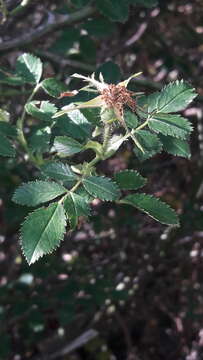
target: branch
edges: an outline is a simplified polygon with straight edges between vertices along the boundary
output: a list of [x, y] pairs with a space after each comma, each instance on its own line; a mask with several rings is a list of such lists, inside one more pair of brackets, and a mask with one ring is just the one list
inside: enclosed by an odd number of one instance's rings
[[38, 39], [51, 31], [55, 30], [56, 29], [65, 25], [70, 25], [83, 19], [93, 14], [95, 10], [92, 6], [87, 6], [83, 8], [69, 15], [69, 14], [65, 15], [61, 15], [50, 13], [48, 13], [48, 16], [47, 21], [34, 30], [30, 31], [32, 32], [27, 32], [23, 33], [20, 37], [4, 42], [0, 43], [0, 51], [8, 50], [11, 49], [28, 44]]
[[85, 71], [91, 72], [95, 71], [95, 66], [90, 64], [86, 64], [82, 62], [75, 60], [73, 60], [66, 58], [45, 50], [36, 50], [35, 53], [36, 54], [49, 60], [63, 68], [67, 66], [73, 67], [75, 68], [79, 68]]
[[29, 4], [31, 0], [22, 0], [20, 4], [15, 8], [9, 12], [9, 16], [15, 16], [19, 14], [23, 11], [25, 10], [25, 9]]

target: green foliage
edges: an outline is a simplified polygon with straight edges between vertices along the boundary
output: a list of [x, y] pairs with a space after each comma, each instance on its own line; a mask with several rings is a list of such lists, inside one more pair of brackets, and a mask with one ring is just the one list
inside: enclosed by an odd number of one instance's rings
[[70, 226], [73, 229], [75, 229], [77, 225], [79, 216], [89, 216], [90, 214], [90, 209], [89, 205], [84, 197], [70, 191], [67, 196], [64, 202], [64, 208], [66, 213], [69, 220]]
[[17, 203], [22, 205], [33, 206], [52, 200], [66, 192], [66, 189], [61, 185], [54, 182], [42, 181], [37, 181], [35, 182], [31, 182], [21, 185], [15, 192], [13, 196], [13, 201]]
[[77, 141], [72, 138], [65, 136], [56, 136], [54, 142], [54, 148], [57, 152], [60, 157], [72, 156], [73, 155], [83, 150], [83, 146]]
[[53, 122], [52, 116], [56, 113], [57, 109], [54, 104], [53, 104], [48, 101], [40, 101], [42, 102], [37, 101], [33, 101], [28, 103], [25, 105], [26, 112], [36, 118], [42, 121]]
[[71, 182], [71, 183], [77, 179], [77, 177], [75, 173], [70, 169], [70, 166], [59, 161], [51, 161], [41, 166], [40, 170], [41, 170], [43, 174], [49, 178], [54, 180], [58, 180], [64, 182]]
[[13, 126], [10, 124], [6, 122], [0, 121], [0, 134], [10, 137], [17, 137], [17, 130], [15, 126]]
[[47, 94], [53, 97], [57, 97], [56, 98], [60, 97], [61, 93], [65, 92], [67, 89], [67, 88], [63, 83], [58, 80], [54, 78], [50, 78], [43, 80], [41, 84], [42, 87]]
[[45, 254], [51, 253], [55, 249], [59, 246], [60, 242], [63, 238], [65, 232], [66, 220], [64, 211], [63, 206], [59, 203], [52, 203], [49, 207], [45, 208], [40, 208], [36, 210], [27, 217], [21, 228], [21, 239], [22, 249], [25, 256], [29, 264], [33, 263]]
[[[97, 18], [99, 19], [94, 19], [90, 20], [85, 23], [83, 28], [88, 32], [88, 34], [97, 38], [102, 38], [111, 36], [116, 30], [116, 26], [112, 22], [105, 18]], [[105, 32], [104, 30], [105, 28]]]
[[0, 133], [0, 155], [3, 156], [7, 157], [11, 157], [15, 156], [15, 150], [11, 143], [5, 136]]
[[148, 113], [173, 113], [179, 111], [184, 110], [191, 101], [197, 96], [194, 89], [187, 82], [181, 81], [176, 80], [178, 81], [172, 82], [167, 85], [159, 92], [152, 94], [147, 97], [142, 97], [139, 99], [139, 103], [144, 109]]
[[117, 183], [121, 189], [134, 190], [136, 190], [142, 187], [146, 184], [147, 180], [140, 175], [137, 171], [131, 170], [125, 170], [115, 174], [115, 179]]
[[118, 0], [96, 0], [96, 4], [101, 13], [113, 21], [125, 22], [127, 20], [128, 16], [129, 6], [128, 1]]
[[150, 129], [156, 132], [156, 133], [160, 133], [167, 136], [168, 135], [182, 139], [187, 139], [190, 134], [192, 130], [192, 127], [188, 120], [179, 115], [175, 115], [163, 114], [159, 113], [161, 114], [156, 115], [149, 120], [148, 124]]
[[118, 187], [111, 179], [104, 177], [103, 177], [92, 176], [87, 178], [83, 179], [83, 184], [86, 190], [93, 196], [101, 199], [102, 200], [110, 201], [117, 200], [120, 196], [119, 188]]
[[121, 202], [127, 204], [134, 206], [138, 209], [146, 213], [153, 218], [158, 221], [164, 224], [171, 225], [179, 225], [178, 217], [177, 216], [174, 210], [172, 210], [169, 206], [158, 199], [150, 195], [144, 194], [132, 194], [134, 195], [129, 195], [122, 199]]
[[[121, 76], [120, 70], [116, 64], [108, 62], [101, 66], [96, 73], [89, 77], [78, 74], [73, 76], [88, 83], [77, 92], [70, 91], [73, 97], [59, 100], [66, 105], [59, 112], [55, 104], [47, 100], [38, 101], [33, 99], [39, 89], [43, 89], [50, 97], [61, 98], [61, 94], [65, 91], [69, 92], [66, 86], [54, 78], [43, 79], [39, 84], [42, 73], [42, 63], [39, 59], [29, 54], [23, 54], [17, 60], [16, 73], [18, 78], [33, 85], [33, 89], [25, 105], [25, 110], [15, 126], [11, 125], [9, 114], [2, 112], [2, 121], [0, 121], [0, 156], [15, 156], [15, 148], [20, 154], [24, 151], [28, 159], [37, 169], [40, 179], [20, 185], [15, 192], [12, 199], [15, 203], [32, 207], [47, 203], [46, 207], [40, 208], [29, 214], [21, 228], [23, 251], [29, 264], [33, 263], [40, 257], [53, 251], [59, 244], [65, 232], [66, 218], [68, 219], [70, 229], [76, 229], [80, 216], [89, 217], [91, 214], [90, 203], [96, 198], [106, 201], [116, 201], [121, 204], [128, 204], [146, 213], [157, 221], [167, 225], [178, 225], [178, 219], [176, 213], [167, 205], [151, 195], [134, 192], [146, 185], [147, 179], [143, 177], [135, 170], [125, 170], [114, 173], [114, 182], [111, 178], [103, 176], [102, 169], [98, 174], [97, 163], [116, 155], [117, 151], [121, 152], [129, 141], [134, 144], [134, 153], [139, 160], [143, 161], [150, 158], [163, 150], [174, 155], [189, 157], [190, 151], [188, 142], [192, 127], [188, 120], [178, 114], [173, 113], [184, 109], [196, 96], [193, 88], [187, 83], [180, 81], [173, 82], [164, 87], [160, 92], [156, 92], [148, 96], [135, 97], [137, 106], [134, 112], [130, 111], [125, 97], [118, 98], [109, 96], [109, 84], [118, 84], [120, 92], [120, 84], [124, 92], [133, 76], [119, 83]], [[97, 0], [97, 6], [104, 15], [115, 21], [124, 21], [128, 15], [129, 6], [137, 4], [152, 5], [153, 1], [104, 1]], [[25, 131], [24, 122], [31, 116], [35, 119], [34, 124]], [[81, 46], [92, 46], [86, 36], [79, 39]], [[87, 31], [91, 31], [97, 24], [91, 20], [86, 24]], [[125, 197], [121, 193], [127, 191], [133, 191]], [[84, 97], [88, 90], [92, 97]], [[90, 48], [89, 55], [93, 54]], [[105, 91], [106, 95], [100, 96]], [[62, 163], [59, 158], [64, 158]], [[109, 21], [103, 19], [104, 23]]]
[[138, 118], [135, 114], [130, 111], [126, 111], [124, 115], [126, 125], [130, 128], [133, 129], [137, 127], [138, 125]]
[[158, 5], [158, 1], [156, 0], [129, 0], [130, 4], [136, 5], [140, 5], [143, 6], [148, 7], [150, 8], [155, 6]]
[[21, 55], [17, 60], [16, 67], [16, 71], [17, 75], [18, 75], [27, 82], [30, 83], [39, 83], [40, 79], [42, 75], [42, 63], [40, 59], [30, 54], [26, 54]]
[[164, 152], [165, 151], [176, 156], [180, 156], [188, 158], [191, 156], [190, 149], [188, 142], [184, 140], [174, 138], [174, 137], [169, 136], [165, 136], [160, 134], [159, 137], [163, 145]]
[[134, 151], [139, 160], [142, 161], [146, 160], [146, 159], [150, 158], [158, 153], [160, 153], [162, 149], [162, 145], [159, 139], [156, 135], [152, 133], [147, 130], [138, 130], [135, 134], [135, 136], [138, 141], [141, 145], [143, 149], [143, 152], [140, 148], [136, 147], [135, 146]]

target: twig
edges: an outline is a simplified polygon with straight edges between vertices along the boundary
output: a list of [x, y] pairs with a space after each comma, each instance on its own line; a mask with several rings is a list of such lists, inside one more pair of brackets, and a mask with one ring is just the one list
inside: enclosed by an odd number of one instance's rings
[[98, 332], [94, 329], [90, 329], [86, 331], [85, 332], [70, 343], [58, 351], [49, 355], [45, 355], [41, 357], [37, 357], [33, 360], [51, 360], [63, 357], [69, 354], [74, 351], [83, 346], [93, 339], [98, 336]]
[[95, 66], [94, 66], [90, 64], [86, 64], [82, 62], [76, 60], [72, 60], [67, 58], [62, 57], [49, 51], [43, 50], [36, 50], [35, 53], [36, 54], [49, 60], [63, 68], [64, 67], [68, 66], [81, 69], [89, 72], [93, 72], [95, 70]]
[[9, 12], [9, 16], [15, 16], [19, 14], [20, 13], [25, 10], [25, 9], [29, 4], [32, 1], [30, 0], [22, 0], [20, 4], [15, 8]]
[[125, 321], [122, 317], [120, 313], [117, 310], [114, 314], [117, 321], [121, 328], [122, 329], [126, 344], [128, 354], [127, 359], [128, 360], [140, 360], [136, 353], [135, 352], [134, 348], [133, 343], [130, 332]]
[[56, 29], [65, 25], [70, 25], [83, 19], [93, 14], [95, 10], [93, 6], [87, 6], [71, 14], [63, 15], [54, 14], [49, 12], [48, 15], [47, 21], [34, 30], [30, 32], [24, 32], [20, 37], [4, 42], [0, 43], [0, 51], [2, 51], [12, 49], [16, 47], [21, 47], [34, 41], [38, 39], [51, 31], [55, 30]]

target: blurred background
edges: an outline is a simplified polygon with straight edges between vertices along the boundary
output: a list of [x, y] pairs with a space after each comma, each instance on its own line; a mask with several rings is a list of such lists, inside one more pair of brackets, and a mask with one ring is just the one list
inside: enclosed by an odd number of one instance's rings
[[[100, 170], [109, 177], [114, 172], [128, 167], [137, 169], [149, 179], [147, 190], [169, 203], [180, 215], [182, 226], [178, 229], [170, 229], [131, 208], [95, 201], [92, 205], [92, 217], [88, 223], [82, 219], [78, 231], [67, 233], [64, 241], [56, 253], [45, 257], [36, 264], [29, 267], [21, 253], [18, 230], [21, 223], [28, 210], [11, 202], [13, 191], [21, 182], [33, 179], [35, 172], [31, 165], [13, 160], [0, 158], [0, 359], [11, 360], [87, 360], [203, 360], [203, 128], [202, 113], [203, 91], [203, 0], [94, 0], [43, 0], [0, 0], [0, 68], [14, 69], [17, 57], [24, 52], [29, 52], [41, 58], [44, 63], [44, 77], [56, 77], [66, 83], [70, 89], [80, 88], [79, 82], [69, 76], [76, 72], [87, 75], [101, 68], [111, 82], [116, 82], [142, 70], [142, 75], [132, 81], [131, 89], [148, 94], [161, 88], [170, 81], [184, 78], [197, 89], [198, 97], [183, 114], [193, 123], [194, 130], [191, 140], [192, 160], [161, 154], [143, 163], [138, 163], [129, 144], [123, 147], [117, 154], [100, 165]], [[29, 94], [29, 88], [7, 83], [0, 71], [0, 107], [12, 114], [11, 119], [14, 125]], [[57, 105], [64, 105], [69, 101], [64, 98]]]

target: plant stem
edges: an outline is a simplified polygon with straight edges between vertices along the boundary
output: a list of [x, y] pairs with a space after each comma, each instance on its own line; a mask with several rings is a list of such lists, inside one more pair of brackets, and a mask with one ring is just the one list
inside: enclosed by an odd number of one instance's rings
[[2, 19], [1, 23], [3, 24], [7, 19], [8, 11], [4, 2], [4, 0], [0, 0], [0, 11], [1, 11], [3, 16]]
[[82, 182], [82, 178], [80, 179], [79, 179], [75, 185], [70, 189], [70, 192], [74, 192], [76, 189], [77, 191], [77, 189], [81, 183]]
[[104, 156], [108, 145], [108, 144], [110, 132], [111, 129], [109, 124], [107, 122], [104, 126], [103, 142], [103, 152]]
[[[19, 142], [23, 148], [24, 148], [28, 155], [30, 159], [37, 167], [40, 165], [42, 161], [40, 161], [40, 164], [39, 163], [38, 159], [33, 155], [29, 149], [27, 141], [25, 137], [23, 127], [24, 129], [24, 125], [26, 114], [25, 105], [21, 116], [18, 120], [17, 123], [18, 134], [18, 138]], [[33, 98], [35, 94], [38, 90], [40, 88], [41, 84], [37, 84], [28, 98], [26, 103], [29, 103]]]
[[148, 123], [149, 119], [146, 120], [146, 121], [136, 128], [134, 132], [135, 132], [142, 129], [146, 126], [148, 125]]

